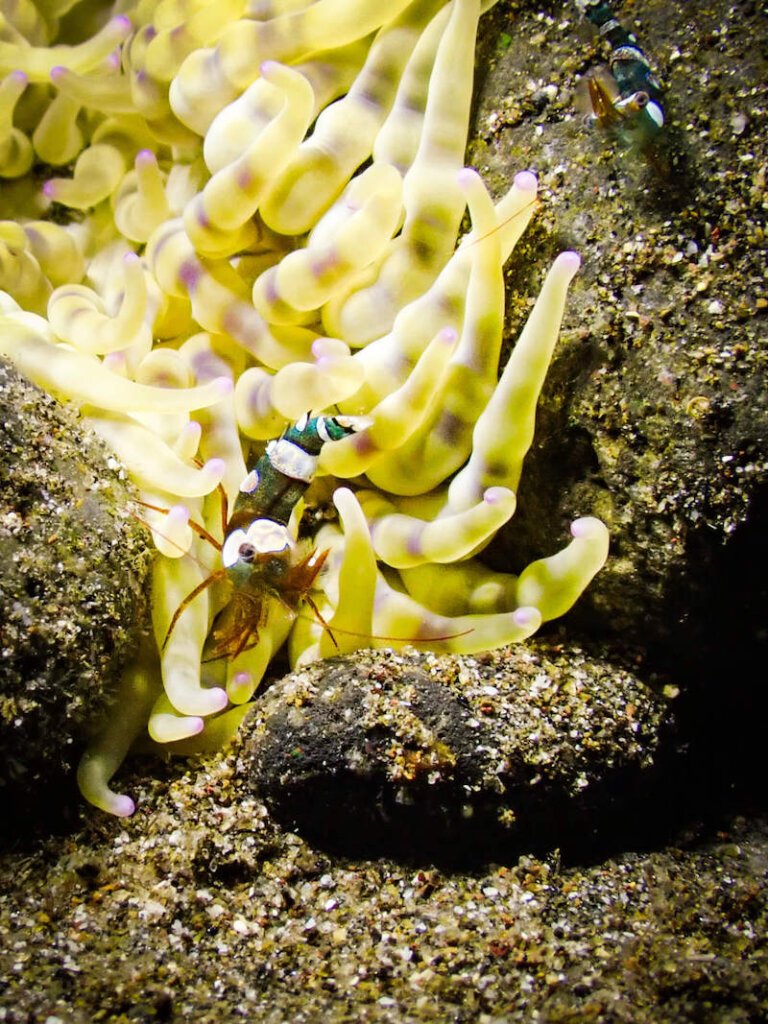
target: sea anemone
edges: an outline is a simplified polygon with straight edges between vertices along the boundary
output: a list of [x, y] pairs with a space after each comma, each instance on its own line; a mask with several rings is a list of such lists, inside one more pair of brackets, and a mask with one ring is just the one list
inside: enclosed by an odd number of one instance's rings
[[[274, 654], [287, 638], [293, 665], [362, 647], [418, 645], [467, 654], [524, 639], [569, 608], [607, 557], [607, 530], [591, 516], [574, 521], [568, 546], [514, 576], [489, 570], [476, 557], [513, 514], [523, 459], [532, 441], [537, 400], [557, 338], [567, 290], [580, 259], [569, 251], [557, 257], [499, 379], [504, 307], [503, 265], [535, 209], [536, 178], [524, 171], [495, 205], [477, 173], [463, 167], [480, 0], [215, 0], [127, 0], [100, 26], [98, 4], [26, 0], [5, 17], [0, 42], [0, 174], [4, 179], [0, 245], [0, 351], [47, 391], [80, 406], [83, 417], [117, 452], [140, 490], [144, 516], [159, 548], [153, 574], [153, 636], [127, 671], [113, 711], [83, 758], [78, 777], [87, 800], [116, 815], [131, 814], [134, 801], [110, 789], [110, 779], [144, 726], [159, 744], [193, 739], [199, 750], [222, 743], [241, 718]], [[298, 543], [329, 553], [312, 598], [314, 616], [266, 594], [256, 644], [232, 658], [204, 661], [211, 619], [227, 596], [207, 587], [176, 616], [177, 609], [215, 567], [217, 556], [204, 534], [222, 539], [222, 490], [231, 505], [263, 445], [308, 410], [365, 417], [365, 430], [325, 445], [307, 505], [326, 511], [311, 518], [314, 537]], [[473, 228], [456, 246], [466, 210]], [[301, 502], [290, 527], [298, 537]]]

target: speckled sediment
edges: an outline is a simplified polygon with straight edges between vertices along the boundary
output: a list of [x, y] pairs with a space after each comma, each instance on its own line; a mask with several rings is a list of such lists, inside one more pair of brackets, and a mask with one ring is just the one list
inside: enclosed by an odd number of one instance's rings
[[768, 824], [722, 821], [719, 834], [706, 842], [683, 836], [665, 852], [628, 853], [587, 866], [562, 863], [557, 853], [542, 859], [529, 855], [469, 871], [443, 872], [427, 861], [406, 866], [388, 858], [371, 861], [332, 857], [277, 828], [236, 769], [235, 754], [182, 774], [178, 769], [165, 779], [131, 779], [131, 789], [140, 793], [139, 811], [131, 820], [116, 823], [91, 810], [86, 828], [23, 856], [0, 857], [0, 873], [7, 879], [0, 900], [0, 1020], [73, 1023], [190, 1020], [205, 1024], [241, 1019], [266, 1024], [466, 1022], [506, 1024], [597, 1022], [601, 1024], [753, 1024], [768, 1012], [767, 905]]

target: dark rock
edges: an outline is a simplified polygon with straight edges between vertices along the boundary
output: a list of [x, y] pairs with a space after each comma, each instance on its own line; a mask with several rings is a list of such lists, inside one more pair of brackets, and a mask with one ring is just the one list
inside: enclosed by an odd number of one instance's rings
[[510, 850], [595, 845], [610, 819], [613, 832], [617, 800], [621, 800], [620, 818], [629, 819], [628, 806], [647, 795], [660, 742], [672, 722], [668, 702], [641, 683], [633, 673], [586, 654], [577, 648], [535, 643], [473, 658], [385, 652], [363, 652], [296, 672], [275, 684], [258, 703], [247, 724], [246, 765], [255, 786], [278, 820], [325, 846], [355, 852], [388, 849], [413, 857], [433, 856], [443, 860], [509, 855]]
[[[700, 665], [737, 640], [724, 637], [741, 626], [711, 581], [742, 554], [739, 537], [753, 545], [768, 528], [768, 410], [765, 350], [765, 209], [766, 149], [765, 59], [757, 40], [765, 38], [765, 16], [756, 5], [711, 5], [688, 17], [688, 7], [647, 0], [641, 5], [621, 5], [618, 14], [638, 36], [665, 85], [666, 120], [660, 161], [621, 148], [607, 133], [588, 127], [576, 104], [580, 77], [607, 57], [607, 47], [571, 4], [569, 9], [501, 0], [481, 21], [475, 129], [469, 160], [498, 193], [507, 188], [511, 169], [529, 167], [540, 176], [542, 207], [508, 264], [510, 340], [514, 338], [548, 262], [558, 251], [573, 247], [583, 255], [583, 269], [574, 282], [560, 342], [539, 409], [536, 436], [521, 479], [518, 512], [494, 553], [498, 567], [515, 570], [562, 545], [571, 518], [592, 513], [604, 519], [611, 531], [611, 558], [567, 619], [571, 627], [617, 637], [669, 656], [701, 656]], [[764, 579], [755, 569], [763, 548], [753, 547], [754, 555], [741, 561], [739, 607], [767, 607]], [[539, 113], [536, 98], [543, 88], [552, 99]]]
[[[18, 815], [19, 825], [30, 820], [29, 808], [39, 802], [57, 810], [62, 781], [79, 754], [87, 725], [103, 710], [113, 692], [121, 668], [132, 651], [146, 612], [143, 583], [150, 562], [145, 530], [131, 515], [132, 493], [116, 460], [96, 437], [80, 425], [75, 411], [61, 406], [2, 362], [0, 375], [0, 792], [11, 821], [17, 804], [23, 802], [25, 815]], [[71, 800], [72, 783], [65, 789]]]
[[[656, 164], [620, 147], [608, 134], [587, 126], [576, 105], [585, 73], [607, 58], [607, 46], [571, 7], [500, 0], [481, 21], [475, 130], [468, 157], [497, 194], [506, 190], [512, 170], [529, 167], [539, 175], [541, 207], [507, 266], [509, 338], [512, 344], [550, 259], [564, 248], [579, 250], [584, 264], [571, 289], [561, 338], [538, 410], [535, 440], [524, 466], [515, 518], [486, 554], [496, 568], [514, 571], [562, 546], [569, 521], [579, 515], [598, 514], [611, 530], [611, 552], [607, 563], [567, 617], [543, 630], [589, 642], [598, 637], [639, 645], [653, 669], [668, 675], [682, 691], [676, 718], [689, 744], [688, 784], [699, 800], [764, 800], [763, 751], [768, 692], [753, 667], [768, 660], [768, 580], [762, 568], [768, 558], [768, 413], [765, 335], [766, 178], [768, 165], [765, 58], [766, 19], [758, 4], [716, 4], [704, 7], [650, 0], [618, 6], [617, 14], [634, 31], [664, 83], [666, 117], [661, 158]], [[535, 97], [544, 88], [552, 100], [537, 112]]]

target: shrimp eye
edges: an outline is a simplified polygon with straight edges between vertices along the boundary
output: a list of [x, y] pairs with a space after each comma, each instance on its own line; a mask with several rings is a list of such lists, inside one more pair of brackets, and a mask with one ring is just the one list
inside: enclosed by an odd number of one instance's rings
[[247, 563], [252, 563], [256, 555], [256, 548], [251, 544], [246, 542], [241, 544], [238, 549], [238, 555], [239, 559]]

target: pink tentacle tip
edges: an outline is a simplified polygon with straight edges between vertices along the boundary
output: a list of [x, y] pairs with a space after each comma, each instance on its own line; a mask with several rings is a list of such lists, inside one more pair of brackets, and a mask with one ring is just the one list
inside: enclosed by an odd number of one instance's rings
[[120, 817], [128, 817], [132, 815], [136, 808], [135, 802], [128, 796], [124, 795], [116, 795], [112, 802], [111, 810], [114, 815]]
[[279, 62], [272, 60], [264, 60], [260, 66], [260, 72], [263, 78], [268, 78], [275, 73], [275, 72], [280, 66]]
[[233, 679], [233, 683], [239, 687], [244, 687], [250, 685], [253, 680], [253, 676], [251, 672], [245, 671], [241, 671], [236, 673]]
[[118, 15], [112, 19], [110, 25], [115, 31], [126, 34], [132, 29], [132, 21], [125, 15]]
[[224, 397], [232, 393], [234, 389], [234, 382], [230, 376], [221, 376], [214, 378], [213, 383], [222, 397]]
[[169, 508], [168, 513], [168, 523], [185, 525], [189, 521], [190, 515], [190, 510], [184, 504], [177, 504]]
[[135, 164], [138, 168], [139, 165], [148, 166], [156, 162], [156, 157], [154, 151], [147, 149], [141, 149], [136, 155], [135, 160]]
[[538, 622], [540, 618], [540, 613], [538, 609], [532, 606], [524, 606], [517, 609], [512, 615], [514, 621], [519, 627], [527, 628]]
[[514, 184], [516, 188], [522, 191], [530, 191], [535, 192], [538, 187], [538, 179], [535, 173], [528, 170], [516, 173], [514, 180]]
[[22, 69], [18, 69], [11, 72], [9, 76], [17, 83], [23, 87], [26, 86], [29, 80], [28, 76]]
[[194, 437], [200, 438], [202, 431], [201, 425], [197, 421], [191, 420], [183, 426], [179, 434], [185, 438]]
[[576, 251], [569, 250], [559, 254], [557, 258], [556, 262], [568, 270], [575, 274], [579, 269], [581, 265], [581, 256]]
[[509, 492], [506, 488], [498, 486], [487, 488], [483, 495], [483, 501], [489, 505], [497, 505], [501, 503]]
[[478, 177], [478, 173], [473, 168], [467, 167], [462, 167], [457, 174], [456, 181], [460, 187], [467, 187], [472, 181]]
[[50, 77], [53, 82], [57, 83], [66, 77], [68, 69], [62, 65], [57, 65], [50, 70]]
[[45, 182], [42, 188], [42, 192], [48, 199], [55, 200], [56, 192], [56, 183], [54, 179], [52, 179]]
[[588, 539], [599, 535], [602, 527], [602, 523], [594, 517], [588, 516], [574, 520], [569, 528], [572, 536], [577, 539], [587, 538]]
[[137, 264], [141, 262], [141, 257], [136, 253], [131, 251], [124, 254], [123, 259], [124, 264]]
[[208, 460], [203, 466], [202, 471], [213, 478], [217, 478], [219, 480], [223, 477], [226, 467], [224, 460], [221, 458], [215, 457]]
[[255, 688], [254, 676], [249, 671], [241, 671], [236, 673], [228, 684], [227, 691], [232, 702], [236, 704], [241, 704], [248, 700], [252, 695]]
[[458, 332], [453, 327], [446, 327], [441, 329], [438, 335], [439, 341], [447, 346], [453, 346], [456, 342], [458, 338]]
[[[216, 686], [207, 691], [211, 698], [212, 712], [210, 713], [215, 713], [224, 709], [229, 704], [229, 698], [225, 690]], [[201, 719], [201, 732], [204, 724]]]

